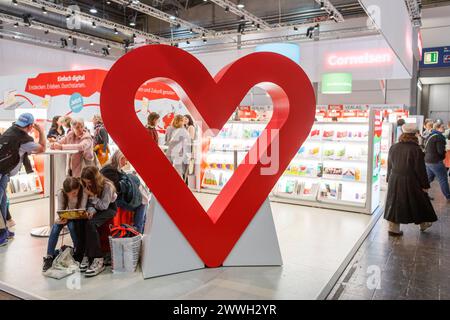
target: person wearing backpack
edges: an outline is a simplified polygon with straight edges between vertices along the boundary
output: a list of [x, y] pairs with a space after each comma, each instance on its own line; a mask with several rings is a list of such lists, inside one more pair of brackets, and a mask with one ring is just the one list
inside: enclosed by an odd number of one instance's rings
[[441, 191], [448, 201], [450, 201], [450, 190], [447, 175], [447, 171], [443, 161], [445, 159], [446, 151], [446, 140], [443, 134], [444, 130], [444, 125], [441, 123], [435, 123], [433, 128], [425, 143], [425, 159], [426, 167], [429, 183], [433, 182], [436, 177], [440, 185]]
[[132, 174], [127, 174], [121, 169], [126, 166], [128, 162], [126, 158], [120, 150], [117, 150], [113, 155], [108, 163], [101, 169], [101, 173], [107, 178], [113, 182], [116, 188], [118, 196], [117, 201], [117, 206], [125, 210], [134, 212], [133, 223], [134, 226], [138, 232], [143, 233], [146, 217], [146, 210], [148, 206], [149, 196], [138, 177]]
[[94, 151], [96, 154], [101, 166], [102, 166], [108, 161], [110, 152], [109, 147], [109, 136], [104, 126], [103, 121], [100, 115], [95, 115], [92, 120], [94, 127]]
[[[18, 173], [23, 163], [25, 154], [35, 154], [44, 152], [46, 147], [46, 138], [43, 129], [37, 124], [35, 124], [33, 115], [29, 113], [24, 113], [19, 116], [17, 121], [13, 123], [11, 127], [6, 130], [0, 138], [0, 207], [2, 223], [0, 225], [0, 246], [7, 244], [9, 238], [13, 237], [14, 233], [8, 230], [6, 225], [7, 209], [7, 200], [6, 189], [10, 177]], [[37, 130], [39, 137], [38, 144], [34, 140], [30, 135], [33, 129]]]

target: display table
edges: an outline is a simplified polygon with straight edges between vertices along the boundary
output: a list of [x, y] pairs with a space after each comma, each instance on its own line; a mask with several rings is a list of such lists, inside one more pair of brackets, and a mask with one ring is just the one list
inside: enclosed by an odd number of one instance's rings
[[[32, 236], [41, 237], [48, 237], [55, 220], [55, 176], [55, 156], [60, 156], [64, 155], [65, 156], [78, 153], [78, 150], [48, 150], [42, 154], [48, 155], [50, 160], [50, 180], [49, 178], [50, 184], [50, 208], [49, 213], [50, 211], [50, 216], [49, 225], [34, 228], [30, 231]], [[66, 234], [67, 230], [63, 228], [62, 234]]]

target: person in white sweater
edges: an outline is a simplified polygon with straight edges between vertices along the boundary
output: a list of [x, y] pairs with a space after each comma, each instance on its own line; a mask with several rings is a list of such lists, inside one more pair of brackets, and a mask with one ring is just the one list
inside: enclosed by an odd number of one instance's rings
[[103, 255], [100, 242], [100, 237], [97, 229], [115, 216], [117, 209], [116, 201], [117, 197], [116, 190], [113, 183], [104, 177], [95, 166], [88, 166], [83, 169], [81, 173], [81, 179], [84, 188], [89, 197], [87, 207], [88, 219], [86, 223], [84, 242], [85, 250], [85, 255], [80, 266], [80, 271], [85, 273], [86, 277], [96, 276], [105, 269]]

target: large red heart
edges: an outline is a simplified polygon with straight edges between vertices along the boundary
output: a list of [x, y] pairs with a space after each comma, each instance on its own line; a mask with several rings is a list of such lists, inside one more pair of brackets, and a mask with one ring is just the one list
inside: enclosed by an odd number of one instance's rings
[[[175, 47], [163, 45], [150, 45], [136, 49], [120, 58], [112, 67], [105, 79], [101, 93], [101, 111], [105, 126], [114, 140], [148, 186], [167, 213], [207, 267], [216, 267], [222, 264], [253, 218], [277, 181], [308, 135], [314, 120], [315, 112], [315, 95], [309, 79], [300, 67], [288, 58], [274, 53], [252, 53], [227, 66], [213, 79], [202, 63], [189, 53]], [[249, 90], [257, 84], [264, 87], [272, 98], [274, 111], [272, 118], [250, 153], [256, 151], [259, 156], [257, 163], [250, 163], [248, 154], [206, 213], [202, 207], [171, 165], [164, 154], [141, 123], [135, 113], [134, 98], [137, 90], [145, 82], [152, 79], [170, 83], [196, 120], [202, 122], [203, 129], [221, 129]], [[279, 163], [277, 173], [270, 175], [261, 175], [261, 169], [268, 166], [259, 160], [266, 153], [279, 151]], [[265, 135], [270, 137], [265, 147], [258, 148], [259, 142]], [[278, 135], [279, 150], [270, 150], [273, 143]]]

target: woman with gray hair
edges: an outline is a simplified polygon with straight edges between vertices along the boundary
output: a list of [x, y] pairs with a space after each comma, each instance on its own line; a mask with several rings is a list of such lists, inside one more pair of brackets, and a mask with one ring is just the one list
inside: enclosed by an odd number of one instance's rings
[[[124, 193], [127, 194], [129, 190], [122, 190], [126, 185], [131, 186], [130, 183], [134, 183], [130, 180], [137, 180], [137, 176], [132, 179], [127, 179], [127, 174], [122, 170], [128, 163], [127, 159], [119, 149], [112, 156], [105, 166], [100, 171], [106, 178], [112, 181], [116, 189], [118, 196], [117, 206], [121, 207], [120, 198], [121, 200]], [[134, 186], [139, 189], [141, 199], [137, 206], [133, 208], [134, 216], [134, 226], [138, 232], [143, 233], [146, 217], [146, 211], [148, 204], [149, 196], [141, 182], [138, 186]], [[122, 208], [126, 210], [132, 208]], [[124, 181], [128, 181], [128, 183], [124, 183]]]
[[93, 141], [92, 137], [86, 129], [84, 123], [84, 119], [71, 119], [71, 131], [63, 138], [59, 141], [51, 144], [50, 148], [54, 150], [76, 150], [79, 152], [71, 155], [70, 154], [69, 165], [69, 175], [75, 177], [80, 177], [82, 169], [87, 166], [95, 165], [95, 158], [93, 150]]

